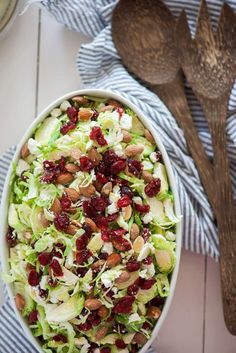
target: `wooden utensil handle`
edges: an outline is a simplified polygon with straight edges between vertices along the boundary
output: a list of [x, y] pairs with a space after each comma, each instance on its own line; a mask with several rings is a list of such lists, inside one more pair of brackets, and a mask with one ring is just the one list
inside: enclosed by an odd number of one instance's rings
[[191, 154], [197, 167], [200, 177], [203, 186], [210, 202], [212, 207], [215, 214], [217, 210], [217, 203], [214, 185], [214, 178], [213, 167], [207, 156], [203, 146], [200, 140], [191, 115], [186, 98], [184, 90], [183, 82], [181, 73], [179, 73], [174, 82], [159, 86], [157, 85], [150, 87], [160, 98], [166, 105], [176, 119], [178, 123], [184, 132], [188, 147]]
[[201, 104], [208, 121], [209, 126], [212, 136], [212, 141], [214, 153], [215, 185], [215, 191], [219, 200], [219, 211], [217, 219], [219, 233], [220, 251], [221, 284], [223, 303], [223, 307], [226, 325], [231, 333], [236, 335], [236, 273], [235, 269], [236, 257], [236, 213], [234, 208], [230, 175], [226, 144], [226, 128], [227, 106], [229, 94], [228, 93], [221, 99], [215, 100], [211, 100], [204, 98], [200, 98]]

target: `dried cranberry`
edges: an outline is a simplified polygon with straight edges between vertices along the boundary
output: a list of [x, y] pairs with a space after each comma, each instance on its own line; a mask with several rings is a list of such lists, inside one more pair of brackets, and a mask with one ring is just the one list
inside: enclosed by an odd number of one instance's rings
[[91, 206], [90, 202], [86, 200], [87, 201], [83, 201], [83, 205], [82, 205], [84, 213], [90, 218], [94, 218], [96, 215], [96, 210]]
[[90, 322], [86, 322], [82, 324], [79, 324], [77, 327], [79, 331], [87, 331], [91, 329], [92, 328], [92, 324]]
[[151, 235], [151, 233], [149, 229], [148, 228], [144, 228], [142, 234], [142, 236], [145, 242], [147, 242]]
[[91, 312], [87, 319], [87, 321], [91, 323], [93, 325], [91, 326], [96, 326], [100, 324], [101, 323], [101, 319], [95, 312]]
[[130, 205], [132, 201], [131, 200], [129, 197], [130, 196], [125, 195], [123, 196], [118, 200], [117, 205], [119, 208], [125, 207]]
[[65, 335], [61, 334], [56, 334], [58, 335], [53, 336], [53, 340], [57, 342], [60, 342], [67, 343], [67, 337]]
[[63, 193], [63, 194], [60, 201], [61, 203], [62, 208], [63, 210], [67, 210], [70, 209], [71, 205], [71, 201], [69, 197], [68, 197], [66, 193]]
[[80, 162], [80, 167], [82, 171], [89, 172], [94, 168], [93, 162], [86, 156], [82, 156], [82, 158], [81, 156], [79, 160]]
[[27, 182], [28, 178], [25, 174], [24, 176], [25, 171], [23, 171], [20, 176], [20, 179], [25, 182]]
[[123, 195], [127, 195], [131, 200], [133, 197], [133, 193], [131, 189], [129, 188], [131, 187], [125, 186], [121, 186], [121, 193], [122, 197]]
[[108, 228], [108, 221], [109, 223], [108, 217], [107, 217], [100, 216], [96, 217], [96, 223], [97, 227], [99, 227], [101, 229]]
[[136, 176], [139, 176], [143, 168], [142, 163], [140, 161], [129, 158], [127, 162], [129, 172]]
[[128, 181], [117, 176], [114, 177], [114, 175], [112, 181], [113, 186], [116, 185], [118, 185], [122, 187], [122, 186], [126, 186], [128, 185]]
[[151, 305], [159, 307], [159, 306], [163, 305], [165, 300], [164, 299], [164, 298], [157, 296], [156, 297], [152, 299], [150, 303], [151, 303]]
[[130, 285], [127, 290], [128, 295], [129, 295], [133, 296], [137, 294], [139, 289], [137, 285], [135, 283], [131, 285]]
[[107, 347], [102, 347], [104, 348], [100, 349], [100, 353], [111, 353], [111, 348]]
[[92, 109], [93, 111], [93, 113], [92, 120], [96, 120], [99, 115], [98, 111], [96, 109]]
[[107, 293], [106, 291], [106, 296], [109, 298], [113, 298], [113, 297], [115, 293], [111, 290], [110, 289]]
[[110, 242], [111, 240], [111, 233], [109, 229], [101, 229], [101, 237], [104, 242]]
[[95, 351], [98, 347], [98, 345], [96, 343], [92, 342], [91, 341], [90, 346], [88, 352], [89, 353], [95, 353]]
[[116, 110], [118, 113], [120, 118], [121, 118], [124, 112], [124, 108], [120, 107], [119, 106]]
[[38, 311], [36, 310], [34, 310], [30, 312], [28, 319], [28, 321], [30, 325], [36, 323], [38, 319]]
[[114, 305], [113, 311], [115, 314], [124, 313], [130, 313], [132, 310], [132, 305], [135, 299], [133, 296], [124, 296], [123, 298], [119, 299], [115, 306]]
[[90, 139], [93, 140], [97, 141], [100, 146], [104, 146], [108, 144], [107, 143], [106, 139], [105, 139], [101, 129], [101, 128], [96, 126], [94, 127], [93, 127], [90, 133]]
[[114, 176], [115, 175], [119, 173], [125, 169], [126, 167], [126, 160], [123, 160], [121, 159], [111, 165], [111, 172]]
[[118, 237], [119, 238], [124, 237], [122, 236], [128, 232], [124, 229], [122, 228], [118, 228], [120, 229], [113, 230], [112, 233], [112, 238], [115, 239]]
[[144, 189], [145, 192], [148, 197], [152, 197], [156, 196], [159, 192], [161, 187], [161, 180], [159, 178], [155, 178], [147, 184]]
[[66, 170], [65, 167], [66, 161], [65, 163], [65, 158], [63, 155], [58, 162], [58, 165], [60, 172], [64, 172]]
[[86, 246], [88, 242], [88, 237], [87, 239], [86, 234], [85, 236], [84, 234], [80, 236], [76, 241], [76, 249], [79, 250], [84, 250], [82, 249], [86, 248]]
[[53, 182], [55, 181], [56, 175], [54, 172], [51, 172], [45, 171], [42, 176], [41, 179], [41, 181], [48, 184]]
[[50, 268], [55, 276], [58, 277], [59, 277], [63, 276], [63, 272], [60, 264], [58, 261], [59, 260], [53, 259], [52, 264], [51, 262]]
[[126, 348], [126, 346], [125, 342], [121, 339], [116, 339], [115, 344], [118, 349], [122, 349]]
[[91, 226], [87, 223], [86, 222], [83, 226], [83, 230], [85, 231], [84, 235], [88, 238], [92, 235], [93, 232]]
[[56, 250], [54, 247], [53, 250], [51, 252], [52, 257], [62, 258], [63, 256], [61, 252]]
[[70, 121], [74, 123], [77, 123], [78, 119], [78, 112], [75, 107], [68, 107], [66, 112]]
[[58, 231], [62, 231], [66, 230], [70, 223], [70, 220], [67, 214], [63, 213], [59, 214], [56, 214], [54, 220], [54, 224], [55, 226]]
[[60, 129], [61, 134], [64, 135], [66, 134], [70, 131], [75, 129], [76, 127], [76, 123], [69, 121], [69, 122], [62, 125]]
[[57, 166], [54, 162], [49, 160], [45, 160], [44, 162], [43, 160], [43, 166], [44, 170], [53, 171], [57, 170]]
[[140, 213], [148, 213], [150, 210], [150, 206], [146, 204], [146, 205], [135, 204], [135, 206], [136, 210]]
[[154, 279], [149, 279], [141, 281], [140, 286], [141, 289], [147, 290], [151, 288], [156, 282], [156, 280]]
[[107, 202], [103, 197], [93, 196], [92, 195], [91, 202], [91, 206], [95, 208], [97, 210], [95, 211], [101, 212], [105, 211], [105, 210], [107, 206]]
[[85, 249], [81, 251], [76, 254], [76, 262], [81, 265], [86, 261], [88, 260], [88, 258], [92, 256], [92, 253], [87, 249]]
[[107, 260], [108, 256], [108, 253], [104, 252], [102, 252], [101, 254], [100, 252], [99, 258], [102, 259]]
[[151, 328], [151, 326], [149, 322], [145, 321], [143, 324], [142, 328], [146, 330]]
[[156, 161], [161, 161], [162, 159], [162, 155], [160, 151], [157, 151], [156, 154]]
[[81, 267], [79, 267], [76, 271], [77, 275], [81, 278], [83, 278], [87, 272], [87, 268]]
[[57, 279], [53, 279], [51, 276], [48, 280], [48, 282], [47, 282], [50, 287], [56, 287], [58, 283]]
[[96, 176], [96, 180], [100, 183], [102, 184], [106, 184], [108, 181], [108, 180], [105, 176], [105, 175], [99, 172], [98, 172]]
[[108, 222], [113, 222], [118, 218], [119, 214], [120, 213], [115, 213], [111, 215], [108, 215], [106, 218]]
[[37, 286], [39, 284], [40, 280], [39, 272], [38, 274], [35, 270], [31, 270], [28, 275], [28, 283], [31, 284], [29, 285], [34, 287]]
[[139, 350], [138, 345], [136, 344], [131, 344], [131, 349], [130, 353], [137, 353]]
[[145, 265], [149, 265], [153, 263], [152, 257], [151, 256], [147, 256], [143, 261], [143, 262]]
[[38, 259], [39, 263], [43, 266], [46, 266], [50, 264], [52, 259], [52, 257], [51, 253], [47, 252], [43, 252], [38, 255]]
[[8, 244], [10, 248], [14, 247], [17, 243], [17, 238], [15, 233], [13, 233], [13, 229], [9, 227], [6, 237], [7, 244]]
[[129, 272], [133, 272], [137, 271], [140, 267], [140, 262], [139, 262], [134, 258], [132, 258], [127, 262], [126, 267]]
[[48, 291], [40, 288], [39, 291], [39, 296], [42, 298], [47, 298], [48, 294]]

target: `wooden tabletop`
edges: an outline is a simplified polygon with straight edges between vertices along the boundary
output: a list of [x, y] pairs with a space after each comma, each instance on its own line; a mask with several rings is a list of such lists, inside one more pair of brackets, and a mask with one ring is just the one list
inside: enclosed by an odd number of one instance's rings
[[[0, 136], [0, 153], [4, 152], [10, 145], [17, 143], [37, 113], [52, 101], [63, 94], [81, 87], [81, 81], [75, 67], [75, 61], [77, 50], [81, 44], [89, 40], [80, 34], [65, 29], [45, 13], [41, 13], [36, 7], [31, 7], [24, 16], [18, 17], [13, 27], [4, 39], [0, 41], [0, 104], [1, 114], [0, 119], [1, 123]], [[236, 337], [231, 336], [227, 331], [224, 325], [220, 293], [220, 285], [218, 264], [212, 260], [203, 256], [183, 251], [178, 282], [172, 305], [167, 318], [154, 344], [157, 353], [236, 353]], [[0, 295], [0, 304], [4, 298]]]

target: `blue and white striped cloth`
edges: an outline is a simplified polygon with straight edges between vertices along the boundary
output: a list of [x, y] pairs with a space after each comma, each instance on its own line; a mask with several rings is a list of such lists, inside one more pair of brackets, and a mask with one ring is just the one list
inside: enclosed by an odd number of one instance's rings
[[[89, 87], [109, 89], [120, 93], [142, 109], [150, 119], [161, 136], [172, 163], [177, 181], [182, 208], [183, 218], [183, 245], [186, 249], [211, 256], [218, 260], [219, 253], [217, 233], [212, 212], [209, 204], [200, 182], [198, 174], [193, 161], [189, 155], [183, 133], [172, 116], [156, 95], [151, 92], [134, 79], [123, 66], [112, 41], [111, 30], [111, 14], [117, 0], [31, 0], [30, 3], [39, 2], [42, 7], [47, 10], [59, 21], [71, 29], [85, 34], [93, 39], [90, 43], [81, 46], [77, 59], [77, 67], [85, 86]], [[25, 338], [8, 299], [0, 312], [0, 353], [36, 353], [36, 349]], [[199, 106], [189, 87], [186, 87], [188, 101], [201, 139], [209, 157], [212, 158], [211, 140], [205, 119]], [[228, 119], [227, 129], [228, 145], [228, 151], [230, 160], [234, 193], [236, 189], [236, 117], [232, 114]], [[187, 12], [190, 25], [193, 33], [200, 0], [166, 0], [167, 4], [176, 16], [184, 7]], [[0, 159], [0, 193], [2, 190], [6, 173], [14, 152], [14, 146]], [[216, 26], [218, 16], [223, 0], [209, 0], [208, 2], [213, 21], [213, 26]], [[236, 86], [234, 87], [229, 104], [229, 113], [236, 108]], [[228, 0], [229, 4], [236, 10], [236, 0]], [[149, 353], [153, 352], [150, 348]]]

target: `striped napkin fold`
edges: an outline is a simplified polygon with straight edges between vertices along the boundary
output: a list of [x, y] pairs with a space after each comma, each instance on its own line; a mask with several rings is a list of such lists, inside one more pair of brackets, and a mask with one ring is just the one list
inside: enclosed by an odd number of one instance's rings
[[[60, 22], [69, 28], [89, 36], [93, 40], [88, 44], [82, 45], [78, 53], [76, 64], [84, 85], [89, 88], [98, 88], [109, 89], [121, 94], [141, 109], [149, 118], [161, 137], [172, 163], [177, 183], [183, 214], [183, 245], [185, 249], [212, 256], [217, 260], [219, 256], [219, 246], [216, 228], [212, 211], [201, 184], [197, 170], [187, 148], [183, 133], [172, 116], [159, 98], [131, 76], [123, 66], [112, 41], [111, 30], [111, 15], [117, 0], [32, 0], [28, 3], [38, 3]], [[37, 353], [35, 349], [24, 336], [6, 294], [6, 301], [0, 312], [0, 353]], [[212, 151], [211, 140], [206, 121], [196, 99], [187, 85], [186, 94], [199, 135], [209, 157], [212, 158]], [[233, 115], [228, 118], [227, 127], [228, 148], [234, 193], [236, 192], [236, 119]], [[176, 16], [184, 7], [187, 12], [190, 26], [193, 33], [200, 0], [165, 0], [167, 4]], [[0, 194], [1, 194], [7, 170], [16, 148], [12, 147], [0, 159]], [[208, 3], [212, 18], [215, 27], [223, 0], [209, 0]], [[236, 85], [232, 92], [229, 104], [229, 111], [236, 109]], [[229, 4], [236, 10], [236, 0], [228, 0]], [[153, 353], [151, 348], [148, 353]]]

